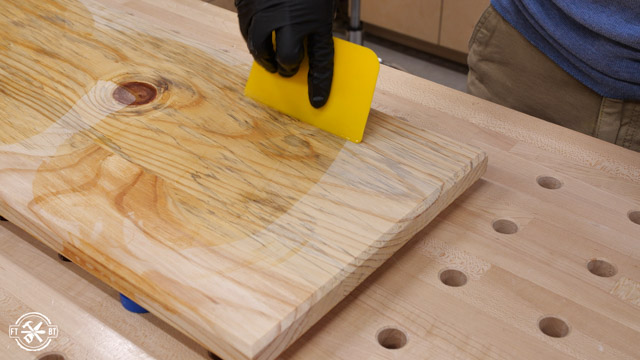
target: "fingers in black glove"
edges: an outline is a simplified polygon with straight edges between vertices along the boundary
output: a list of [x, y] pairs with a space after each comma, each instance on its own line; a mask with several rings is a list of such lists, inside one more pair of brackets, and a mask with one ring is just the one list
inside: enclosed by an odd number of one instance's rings
[[304, 40], [294, 26], [284, 26], [276, 31], [276, 54], [278, 66], [278, 71], [281, 76], [290, 77], [297, 73], [304, 57]]
[[252, 19], [252, 21], [248, 31], [246, 41], [250, 52], [253, 56], [257, 63], [264, 67], [269, 72], [274, 73], [277, 71], [278, 67], [276, 59], [276, 52], [275, 52], [272, 40], [272, 30], [270, 25], [273, 21], [274, 14], [269, 12], [263, 12], [255, 15]]
[[315, 108], [319, 108], [325, 105], [328, 100], [332, 84], [334, 64], [334, 47], [333, 38], [331, 32], [326, 31], [308, 35], [308, 49], [310, 70], [308, 76], [308, 88], [310, 103]]
[[[333, 74], [333, 62], [334, 52], [332, 34], [332, 23], [335, 6], [334, 0], [236, 0], [241, 31], [256, 62], [272, 73], [277, 71], [282, 76], [289, 77], [296, 74], [304, 57], [304, 39], [308, 39], [308, 49], [310, 69], [308, 76], [309, 98], [311, 105], [316, 108], [322, 107], [328, 100], [331, 89]], [[276, 48], [274, 52], [272, 37], [273, 30], [276, 32]]]

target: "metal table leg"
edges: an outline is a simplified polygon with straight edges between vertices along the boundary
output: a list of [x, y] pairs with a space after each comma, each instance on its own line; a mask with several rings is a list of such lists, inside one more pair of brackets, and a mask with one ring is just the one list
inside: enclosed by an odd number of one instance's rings
[[362, 24], [360, 20], [361, 6], [360, 0], [350, 0], [351, 4], [351, 8], [350, 21], [348, 32], [348, 37], [349, 41], [357, 44], [362, 45], [363, 44], [362, 33]]

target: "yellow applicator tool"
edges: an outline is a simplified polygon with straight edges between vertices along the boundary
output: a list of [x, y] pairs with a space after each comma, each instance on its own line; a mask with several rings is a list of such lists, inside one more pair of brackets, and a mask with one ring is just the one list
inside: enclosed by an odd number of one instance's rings
[[308, 58], [305, 58], [297, 74], [289, 78], [285, 78], [277, 74], [270, 73], [254, 62], [250, 75], [245, 88], [245, 95], [257, 101], [304, 122], [356, 143], [361, 142], [371, 106], [380, 65], [377, 56], [372, 50], [334, 37], [335, 54], [334, 59], [334, 73], [331, 91], [328, 101], [321, 109], [314, 109], [309, 102], [307, 86]]

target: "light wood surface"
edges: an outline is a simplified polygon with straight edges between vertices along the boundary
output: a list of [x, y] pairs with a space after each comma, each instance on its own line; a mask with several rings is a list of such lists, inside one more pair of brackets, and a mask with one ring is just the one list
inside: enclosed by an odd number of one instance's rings
[[[242, 95], [249, 67], [214, 40], [203, 44], [119, 8], [119, 1], [36, 0], [0, 3], [0, 37], [2, 41], [0, 119], [4, 131], [0, 137], [0, 213], [106, 283], [118, 290], [224, 358], [273, 359], [310, 327], [483, 174], [487, 164], [485, 153], [378, 111], [372, 112], [363, 144], [353, 144], [257, 104]], [[132, 6], [150, 6], [144, 2], [131, 2]]]
[[442, 13], [440, 29], [439, 45], [465, 53], [468, 53], [468, 44], [476, 24], [484, 10], [489, 6], [491, 0], [442, 0]]
[[[383, 66], [373, 107], [413, 124], [487, 150], [491, 160], [483, 178], [414, 238], [282, 355], [282, 359], [612, 359], [637, 359], [640, 352], [639, 336], [640, 228], [639, 222], [640, 200], [640, 156], [635, 153]], [[164, 345], [177, 351], [196, 347], [192, 341], [179, 337], [174, 341], [154, 315], [133, 316], [118, 308], [114, 292], [75, 266], [56, 262], [55, 255], [25, 234], [0, 231], [0, 266], [12, 272], [2, 277], [2, 309], [11, 309], [17, 301], [29, 305], [14, 312], [0, 311], [4, 330], [26, 309], [41, 310], [62, 326], [72, 344], [84, 343], [110, 355], [94, 357], [109, 359], [167, 358]], [[111, 5], [158, 24], [189, 39], [223, 49], [240, 62], [249, 64], [234, 15], [194, 0], [116, 1]], [[565, 338], [551, 338], [540, 332], [538, 321], [549, 314], [567, 321], [570, 331]], [[467, 273], [467, 283], [460, 287], [448, 287], [438, 279], [441, 269], [455, 268]], [[589, 272], [587, 264], [593, 259], [604, 259], [618, 270], [613, 277], [600, 277]], [[17, 349], [15, 343], [2, 336], [2, 347], [12, 359], [34, 359], [33, 355]], [[495, 232], [491, 224], [497, 219], [512, 219], [519, 229], [510, 235]], [[557, 178], [563, 186], [553, 191], [539, 186], [536, 180], [540, 175]], [[120, 334], [100, 341], [85, 335], [82, 330]], [[402, 345], [400, 333], [406, 334], [407, 342], [403, 348], [393, 350], [382, 347], [376, 338], [379, 331], [385, 345]], [[55, 342], [50, 350], [65, 350], [62, 342]], [[196, 349], [180, 358], [198, 358]], [[509, 230], [508, 222], [499, 222], [501, 231]], [[63, 321], [84, 326], [81, 331]], [[75, 312], [62, 312], [70, 306]], [[120, 319], [129, 323], [119, 327]], [[49, 304], [63, 303], [61, 308]]]
[[[31, 360], [45, 353], [62, 353], [68, 360], [99, 359], [186, 359], [207, 359], [207, 350], [152, 314], [131, 314], [121, 306], [117, 292], [76, 265], [61, 261], [55, 252], [11, 223], [1, 222], [0, 227], [0, 327], [0, 359]], [[44, 313], [59, 329], [59, 336], [43, 351], [34, 353], [23, 350], [7, 334], [8, 329], [22, 314], [33, 311]]]

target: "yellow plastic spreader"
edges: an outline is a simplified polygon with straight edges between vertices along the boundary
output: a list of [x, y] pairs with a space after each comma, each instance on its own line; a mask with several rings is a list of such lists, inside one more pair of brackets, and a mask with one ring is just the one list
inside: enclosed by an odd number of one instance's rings
[[335, 50], [334, 65], [334, 74], [331, 93], [327, 103], [320, 109], [313, 108], [309, 102], [307, 86], [308, 58], [305, 58], [298, 73], [293, 77], [285, 78], [277, 74], [270, 73], [254, 62], [245, 90], [245, 95], [257, 101], [304, 122], [356, 143], [361, 142], [368, 117], [379, 71], [379, 63], [378, 58], [372, 50], [334, 37]]

